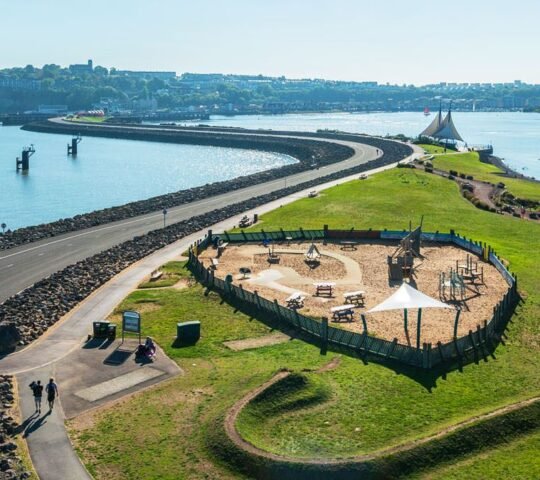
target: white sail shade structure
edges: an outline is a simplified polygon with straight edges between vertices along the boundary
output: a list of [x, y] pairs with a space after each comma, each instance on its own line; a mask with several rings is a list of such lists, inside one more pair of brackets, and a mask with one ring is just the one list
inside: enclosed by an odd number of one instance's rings
[[369, 310], [368, 313], [392, 310], [412, 309], [433, 308], [453, 308], [452, 306], [434, 299], [410, 286], [409, 284], [403, 283], [398, 290], [385, 300], [383, 302]]

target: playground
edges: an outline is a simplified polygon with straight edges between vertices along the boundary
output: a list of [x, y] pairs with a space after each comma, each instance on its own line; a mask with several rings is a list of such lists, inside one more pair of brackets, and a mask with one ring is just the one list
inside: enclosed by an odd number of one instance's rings
[[310, 317], [320, 319], [326, 316], [332, 326], [360, 333], [367, 330], [370, 335], [416, 347], [418, 308], [394, 307], [380, 311], [369, 311], [394, 295], [404, 282], [421, 294], [427, 295], [440, 308], [425, 308], [421, 314], [421, 342], [444, 343], [466, 335], [491, 318], [494, 308], [508, 289], [508, 284], [494, 266], [475, 255], [455, 245], [425, 241], [420, 242], [420, 232], [413, 231], [407, 238], [400, 240], [369, 239], [321, 241], [281, 241], [258, 243], [227, 244], [215, 249], [211, 247], [199, 253], [199, 260], [219, 278], [230, 281], [246, 290]]

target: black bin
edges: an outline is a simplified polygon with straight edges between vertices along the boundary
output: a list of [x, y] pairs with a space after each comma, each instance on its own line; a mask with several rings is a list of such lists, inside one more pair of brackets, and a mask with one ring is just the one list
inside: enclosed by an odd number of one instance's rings
[[109, 328], [110, 322], [106, 321], [102, 321], [100, 322], [93, 322], [93, 337], [96, 338], [107, 338], [109, 334]]
[[109, 324], [108, 327], [108, 331], [107, 338], [112, 341], [116, 339], [116, 324]]

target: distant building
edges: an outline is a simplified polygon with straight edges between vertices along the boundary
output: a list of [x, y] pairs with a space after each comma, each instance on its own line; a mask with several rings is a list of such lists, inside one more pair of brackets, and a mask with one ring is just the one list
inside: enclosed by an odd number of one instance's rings
[[90, 58], [86, 64], [73, 64], [69, 66], [69, 70], [74, 74], [88, 74], [93, 72], [93, 62]]
[[0, 88], [7, 88], [13, 90], [41, 90], [41, 81], [32, 79], [20, 79], [16, 77], [10, 76], [4, 76], [0, 75]]
[[38, 108], [37, 113], [43, 114], [62, 115], [66, 114], [68, 109], [67, 105], [39, 105]]
[[176, 72], [172, 71], [142, 71], [120, 70], [116, 70], [116, 75], [124, 75], [133, 77], [137, 78], [148, 79], [157, 78], [165, 81], [170, 80], [176, 78]]

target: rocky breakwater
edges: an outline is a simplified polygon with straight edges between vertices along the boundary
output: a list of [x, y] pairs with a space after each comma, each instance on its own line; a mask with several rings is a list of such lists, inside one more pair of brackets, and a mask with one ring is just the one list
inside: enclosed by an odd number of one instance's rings
[[13, 377], [9, 375], [0, 375], [0, 480], [20, 480], [28, 478], [31, 475], [25, 471], [20, 458], [17, 453], [18, 447], [14, 440], [14, 436], [18, 433], [19, 427], [18, 422], [12, 417], [12, 410], [14, 407], [14, 384]]
[[11, 297], [0, 305], [0, 327], [16, 331], [18, 335], [0, 336], [0, 353], [7, 353], [36, 339], [48, 328], [95, 290], [130, 265], [161, 248], [173, 242], [228, 218], [290, 194], [330, 181], [397, 162], [410, 154], [410, 149], [389, 149], [390, 153], [386, 151], [382, 157], [359, 166], [344, 170], [304, 183], [279, 190], [200, 215], [149, 233], [125, 242], [70, 266], [36, 283], [22, 292]]
[[[298, 159], [298, 163], [226, 181], [218, 182], [155, 197], [145, 200], [133, 202], [121, 206], [104, 209], [45, 224], [23, 228], [0, 234], [0, 250], [12, 248], [17, 246], [64, 233], [92, 227], [177, 206], [250, 186], [297, 173], [312, 168], [313, 164], [321, 166], [345, 160], [354, 154], [354, 150], [347, 146], [327, 141], [256, 135], [234, 135], [188, 132], [153, 131], [149, 128], [141, 131], [135, 128], [121, 127], [116, 128], [84, 126], [77, 126], [77, 132], [87, 135], [180, 143], [255, 149], [288, 154]], [[70, 133], [74, 127], [70, 125], [43, 122], [26, 126], [30, 130], [51, 133]]]

